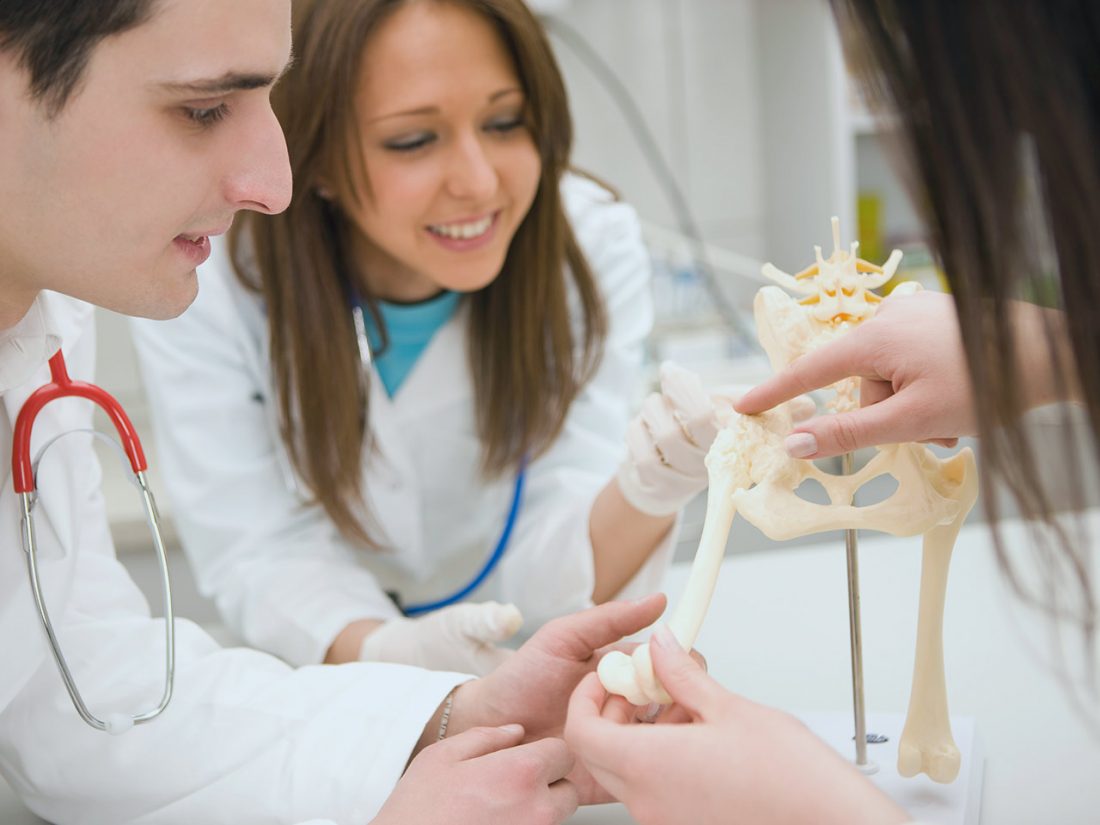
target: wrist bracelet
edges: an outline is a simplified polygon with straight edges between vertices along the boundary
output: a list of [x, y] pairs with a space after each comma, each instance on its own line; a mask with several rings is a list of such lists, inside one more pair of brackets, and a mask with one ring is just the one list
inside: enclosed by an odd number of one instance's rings
[[437, 741], [442, 741], [446, 735], [450, 717], [453, 708], [454, 696], [457, 688], [455, 686], [447, 696], [443, 704], [443, 709], [438, 732]]

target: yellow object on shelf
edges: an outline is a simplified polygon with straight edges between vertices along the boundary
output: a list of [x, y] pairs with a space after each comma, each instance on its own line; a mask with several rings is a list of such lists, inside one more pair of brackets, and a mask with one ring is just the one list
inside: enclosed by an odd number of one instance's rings
[[857, 237], [860, 243], [860, 256], [867, 260], [883, 260], [886, 256], [883, 238], [882, 221], [883, 203], [881, 195], [877, 192], [871, 191], [860, 191], [857, 200]]

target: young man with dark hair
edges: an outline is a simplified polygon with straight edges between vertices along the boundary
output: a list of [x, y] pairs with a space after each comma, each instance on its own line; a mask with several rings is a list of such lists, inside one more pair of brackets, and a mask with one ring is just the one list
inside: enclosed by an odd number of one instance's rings
[[[662, 600], [604, 606], [549, 625], [496, 672], [482, 680], [397, 666], [362, 664], [292, 670], [274, 658], [246, 650], [222, 650], [193, 623], [177, 621], [175, 695], [162, 715], [113, 737], [85, 723], [70, 701], [38, 619], [21, 544], [21, 514], [10, 476], [0, 495], [0, 771], [29, 807], [52, 822], [154, 823], [287, 822], [322, 816], [343, 823], [460, 823], [560, 822], [581, 802], [600, 797], [587, 775], [570, 774], [571, 758], [559, 738], [569, 691], [594, 665], [596, 649], [655, 620]], [[195, 268], [209, 253], [209, 237], [224, 232], [241, 208], [276, 213], [288, 204], [291, 182], [284, 141], [268, 102], [268, 91], [290, 60], [289, 0], [0, 0], [0, 455], [10, 467], [14, 420], [28, 395], [50, 378], [46, 362], [60, 347], [75, 378], [90, 378], [93, 355], [91, 304], [149, 318], [175, 317], [191, 303], [198, 288]], [[94, 714], [122, 720], [156, 705], [163, 691], [164, 628], [114, 557], [99, 487], [100, 472], [88, 437], [79, 434], [56, 443], [39, 469], [35, 515], [41, 589], [74, 681]], [[32, 453], [60, 433], [91, 426], [90, 404], [66, 401], [45, 407], [35, 423]]]

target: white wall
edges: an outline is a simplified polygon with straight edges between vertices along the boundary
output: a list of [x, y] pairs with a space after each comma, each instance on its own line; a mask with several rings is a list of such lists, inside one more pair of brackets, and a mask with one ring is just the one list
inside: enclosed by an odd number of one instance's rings
[[[762, 158], [758, 118], [760, 93], [755, 44], [756, 1], [752, 0], [576, 0], [556, 15], [588, 39], [632, 93], [691, 205], [706, 239], [753, 256], [763, 255]], [[608, 92], [559, 37], [551, 36], [569, 88], [577, 133], [575, 160], [582, 166], [612, 181], [648, 220], [672, 227], [678, 223], [633, 134]]]
[[[832, 15], [825, 0], [574, 0], [553, 15], [581, 32], [606, 60], [636, 100], [691, 207], [706, 241], [758, 261], [769, 260], [792, 271], [811, 261], [814, 244], [828, 245], [830, 215], [840, 215], [844, 237], [855, 237], [856, 140], [851, 128], [845, 73]], [[605, 88], [560, 38], [552, 36], [571, 94], [578, 135], [576, 161], [616, 184], [647, 220], [673, 228], [679, 223], [629, 127]], [[733, 301], [747, 307], [759, 284], [727, 274], [722, 286]]]
[[831, 12], [824, 0], [759, 0], [758, 5], [758, 61], [761, 83], [761, 129], [768, 148], [764, 155], [766, 188], [765, 241], [768, 259], [781, 268], [792, 272], [812, 262], [813, 244], [830, 248], [830, 216], [840, 216], [843, 238], [855, 238], [854, 139], [849, 127], [847, 88], [840, 49]]

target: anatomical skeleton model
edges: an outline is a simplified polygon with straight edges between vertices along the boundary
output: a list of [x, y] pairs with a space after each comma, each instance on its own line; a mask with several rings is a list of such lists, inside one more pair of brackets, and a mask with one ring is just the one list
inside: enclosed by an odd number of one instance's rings
[[[908, 443], [881, 446], [865, 467], [850, 476], [824, 473], [812, 461], [790, 458], [783, 442], [793, 427], [791, 412], [785, 405], [757, 416], [732, 414], [705, 458], [709, 477], [707, 512], [700, 543], [685, 591], [668, 625], [684, 649], [693, 647], [711, 598], [734, 514], [738, 513], [773, 540], [783, 540], [829, 530], [870, 529], [898, 536], [924, 535], [915, 662], [908, 714], [899, 743], [898, 772], [904, 777], [923, 772], [939, 783], [954, 781], [961, 761], [949, 725], [943, 660], [942, 625], [948, 567], [956, 536], [978, 495], [976, 464], [970, 448], [942, 461], [922, 444]], [[847, 251], [840, 249], [838, 221], [833, 217], [834, 252], [826, 260], [816, 246], [816, 263], [792, 277], [767, 263], [762, 272], [802, 298], [798, 301], [772, 285], [760, 289], [753, 304], [758, 336], [775, 370], [783, 369], [796, 358], [845, 333], [872, 316], [882, 299], [870, 290], [891, 280], [902, 255], [896, 250], [881, 268], [857, 257], [858, 242]], [[672, 701], [654, 676], [648, 645], [640, 645], [631, 656], [616, 652], [603, 658], [598, 673], [606, 689], [638, 705]], [[888, 499], [862, 508], [852, 505], [857, 489], [880, 475], [892, 475], [899, 485]], [[858, 408], [858, 379], [845, 379], [832, 387], [836, 394], [828, 405], [835, 413]], [[805, 479], [815, 479], [825, 488], [831, 504], [815, 504], [798, 497], [795, 491]], [[894, 294], [914, 293], [920, 286], [909, 281], [896, 287]]]

